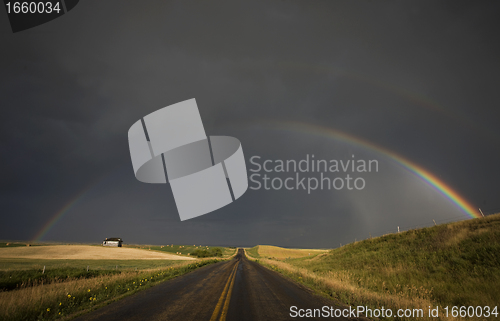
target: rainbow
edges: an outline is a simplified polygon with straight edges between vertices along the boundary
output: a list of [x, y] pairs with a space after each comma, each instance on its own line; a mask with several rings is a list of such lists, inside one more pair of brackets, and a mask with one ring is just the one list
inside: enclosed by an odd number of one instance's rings
[[96, 184], [93, 182], [86, 186], [83, 190], [78, 193], [69, 201], [58, 211], [54, 214], [50, 220], [45, 223], [41, 229], [36, 234], [33, 238], [33, 242], [39, 242], [57, 222], [87, 194], [92, 188]]
[[360, 146], [383, 154], [398, 163], [411, 172], [422, 179], [451, 201], [466, 214], [472, 218], [478, 218], [482, 216], [475, 207], [462, 196], [448, 185], [433, 174], [422, 167], [385, 148], [341, 131], [324, 126], [294, 121], [260, 121], [258, 125], [268, 125], [273, 129], [278, 129], [296, 132], [302, 132], [308, 134], [318, 135], [324, 137], [337, 139], [344, 142]]
[[[434, 175], [422, 167], [383, 147], [335, 129], [324, 126], [294, 121], [259, 121], [258, 125], [269, 125], [271, 129], [278, 129], [309, 134], [318, 135], [323, 137], [332, 138], [369, 149], [383, 154], [387, 156], [422, 179], [450, 200], [466, 214], [472, 218], [479, 218], [481, 216], [474, 206], [449, 186]], [[40, 241], [57, 222], [87, 194], [96, 184], [92, 183], [78, 193], [59, 210], [54, 215], [33, 238], [34, 243]]]

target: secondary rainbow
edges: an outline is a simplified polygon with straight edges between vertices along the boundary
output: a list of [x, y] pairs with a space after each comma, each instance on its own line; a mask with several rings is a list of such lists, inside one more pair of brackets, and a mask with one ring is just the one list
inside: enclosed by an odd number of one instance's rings
[[472, 218], [479, 218], [481, 216], [477, 209], [467, 200], [452, 188], [429, 171], [392, 151], [368, 141], [359, 138], [338, 130], [324, 126], [294, 121], [263, 121], [258, 124], [268, 124], [273, 129], [278, 129], [296, 132], [301, 132], [340, 140], [348, 143], [353, 144], [384, 154], [404, 167], [425, 181], [450, 200], [466, 214]]
[[268, 67], [297, 72], [308, 72], [327, 75], [334, 77], [344, 77], [353, 81], [368, 84], [374, 87], [394, 94], [413, 103], [416, 107], [423, 108], [442, 115], [454, 121], [462, 126], [466, 126], [470, 130], [471, 134], [482, 133], [484, 138], [492, 139], [499, 143], [500, 139], [497, 133], [490, 129], [486, 126], [482, 126], [466, 114], [456, 109], [451, 109], [446, 107], [435, 100], [421, 93], [411, 91], [399, 85], [396, 85], [364, 74], [351, 71], [347, 71], [341, 68], [336, 68], [330, 64], [312, 63], [280, 62]]
[[63, 206], [60, 210], [56, 212], [50, 220], [43, 225], [42, 229], [33, 237], [33, 242], [39, 242], [56, 223], [75, 205], [80, 201], [95, 184], [95, 181], [87, 186]]

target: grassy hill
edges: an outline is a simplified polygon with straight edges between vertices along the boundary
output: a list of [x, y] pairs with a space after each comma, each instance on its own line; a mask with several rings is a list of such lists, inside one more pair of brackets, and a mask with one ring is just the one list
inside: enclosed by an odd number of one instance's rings
[[263, 245], [258, 245], [254, 247], [246, 250], [251, 257], [256, 258], [269, 258], [284, 259], [291, 258], [312, 257], [322, 253], [324, 253], [328, 250], [308, 249], [293, 249], [283, 248], [275, 246]]
[[286, 260], [286, 262], [275, 260], [265, 260], [262, 262], [328, 295], [347, 303], [364, 304], [375, 307], [427, 305], [454, 306], [497, 306], [500, 300], [500, 213], [480, 219], [475, 219], [382, 236], [350, 244], [321, 255]]

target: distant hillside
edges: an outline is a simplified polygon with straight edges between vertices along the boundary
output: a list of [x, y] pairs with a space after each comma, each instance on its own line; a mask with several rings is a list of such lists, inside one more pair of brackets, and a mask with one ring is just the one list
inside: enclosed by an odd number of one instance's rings
[[254, 258], [275, 258], [279, 259], [292, 258], [308, 257], [315, 256], [319, 254], [327, 252], [327, 250], [309, 249], [293, 249], [283, 248], [275, 246], [263, 245], [259, 245], [247, 250], [248, 254]]
[[177, 245], [173, 244], [161, 245], [145, 245], [125, 244], [124, 247], [141, 249], [145, 249], [165, 253], [169, 253], [179, 255], [185, 255], [197, 257], [202, 257], [217, 256], [214, 252], [220, 253], [224, 257], [228, 257], [235, 254], [236, 248], [208, 246], [198, 245]]

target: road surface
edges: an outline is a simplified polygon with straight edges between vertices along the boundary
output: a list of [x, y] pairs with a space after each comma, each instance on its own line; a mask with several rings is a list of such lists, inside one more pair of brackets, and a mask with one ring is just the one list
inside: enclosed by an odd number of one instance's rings
[[[339, 308], [346, 308], [335, 306], [334, 302], [314, 294], [310, 290], [287, 279], [275, 272], [267, 269], [254, 262], [247, 259], [241, 248], [234, 259], [209, 265], [172, 280], [167, 281], [77, 318], [78, 321], [109, 321], [170, 320], [177, 321], [200, 320], [213, 321], [218, 320], [239, 321], [268, 320], [275, 321], [284, 320], [311, 319], [307, 318], [292, 317], [290, 309], [293, 305], [300, 309], [320, 309], [324, 306]], [[332, 318], [336, 320], [353, 320], [346, 318]], [[317, 318], [322, 320], [326, 318]]]

